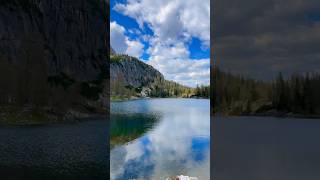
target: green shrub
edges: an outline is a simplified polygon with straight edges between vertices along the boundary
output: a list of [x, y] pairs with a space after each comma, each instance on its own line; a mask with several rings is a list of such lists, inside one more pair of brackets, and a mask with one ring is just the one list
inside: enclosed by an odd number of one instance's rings
[[117, 63], [123, 61], [125, 59], [124, 55], [111, 55], [110, 58], [110, 62], [113, 63]]

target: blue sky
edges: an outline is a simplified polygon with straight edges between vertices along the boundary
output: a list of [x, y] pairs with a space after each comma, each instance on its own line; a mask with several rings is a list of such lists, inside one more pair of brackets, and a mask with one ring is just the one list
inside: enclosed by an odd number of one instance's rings
[[188, 86], [205, 85], [209, 84], [210, 66], [210, 44], [210, 18], [209, 0], [164, 0], [160, 1], [146, 0], [110, 0], [110, 20], [110, 29], [111, 45], [116, 52], [128, 54], [139, 58], [145, 62], [151, 65], [162, 73], [166, 79], [175, 81]]

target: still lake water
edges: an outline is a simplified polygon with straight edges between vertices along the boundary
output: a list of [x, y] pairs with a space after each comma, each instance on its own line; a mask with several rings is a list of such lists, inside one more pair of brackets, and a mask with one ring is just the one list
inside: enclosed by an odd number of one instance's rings
[[[115, 142], [110, 152], [110, 175], [112, 180], [143, 179], [164, 179], [181, 174], [191, 176], [195, 176], [202, 180], [210, 180], [210, 107], [209, 100], [193, 99], [147, 99], [122, 102], [116, 102], [111, 104], [111, 141], [115, 138]], [[131, 142], [124, 142], [126, 140]]]
[[77, 180], [98, 179], [105, 180], [109, 176], [108, 171], [108, 152], [107, 148], [108, 134], [108, 124], [105, 119], [91, 119], [86, 121], [74, 123], [67, 123], [43, 125], [15, 126], [0, 126], [0, 180], [19, 180], [23, 179], [42, 180], [68, 180], [73, 179]]
[[212, 136], [214, 151], [212, 164], [213, 168], [212, 177], [216, 180], [309, 180], [320, 180], [320, 119], [314, 119], [281, 118], [267, 117], [212, 117], [212, 122], [214, 127]]

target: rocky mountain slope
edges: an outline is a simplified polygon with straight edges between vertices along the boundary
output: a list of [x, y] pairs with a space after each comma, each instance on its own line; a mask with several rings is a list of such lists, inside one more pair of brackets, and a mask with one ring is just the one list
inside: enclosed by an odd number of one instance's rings
[[114, 55], [111, 57], [110, 72], [110, 80], [112, 81], [119, 80], [123, 82], [125, 86], [131, 86], [135, 88], [144, 87], [150, 87], [152, 83], [156, 81], [157, 80], [164, 80], [164, 78], [162, 74], [151, 66], [133, 57], [124, 55]]
[[107, 107], [107, 92], [108, 84], [106, 81], [109, 67], [107, 61], [107, 55], [108, 51], [107, 41], [109, 34], [106, 29], [107, 15], [107, 1], [103, 0], [0, 0], [0, 105], [5, 106], [9, 105], [22, 107], [41, 108], [45, 107], [49, 111], [55, 111], [63, 114], [71, 110], [90, 112], [97, 112]]
[[165, 80], [164, 76], [157, 70], [151, 66], [134, 57], [129, 56], [125, 55], [119, 55], [111, 52], [110, 61], [110, 73], [111, 95], [114, 96], [124, 96], [128, 98], [133, 97], [170, 97], [189, 97], [194, 93], [193, 89], [179, 84], [175, 82], [171, 81]]

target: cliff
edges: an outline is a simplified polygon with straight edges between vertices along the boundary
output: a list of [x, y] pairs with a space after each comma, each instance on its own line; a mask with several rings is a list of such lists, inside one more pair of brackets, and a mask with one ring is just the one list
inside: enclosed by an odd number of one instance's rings
[[106, 30], [107, 18], [107, 2], [104, 0], [0, 0], [0, 105], [3, 106], [27, 107], [33, 109], [47, 109], [45, 111], [56, 112], [62, 115], [67, 113], [73, 110], [81, 112], [91, 113], [102, 112], [107, 106], [108, 71], [107, 54], [109, 51], [106, 43], [109, 35]]
[[194, 89], [181, 85], [175, 82], [166, 80], [162, 74], [157, 70], [151, 66], [136, 58], [131, 56], [123, 55], [111, 54], [110, 59], [110, 73], [111, 95], [113, 97], [119, 97], [114, 100], [126, 98], [125, 99], [136, 97], [189, 97], [194, 95]]
[[122, 84], [123, 82], [125, 86], [131, 86], [135, 88], [144, 87], [149, 87], [157, 80], [155, 79], [163, 80], [164, 78], [162, 74], [151, 66], [133, 57], [124, 55], [113, 55], [112, 57], [111, 55], [110, 74], [110, 80], [113, 81], [122, 81]]

